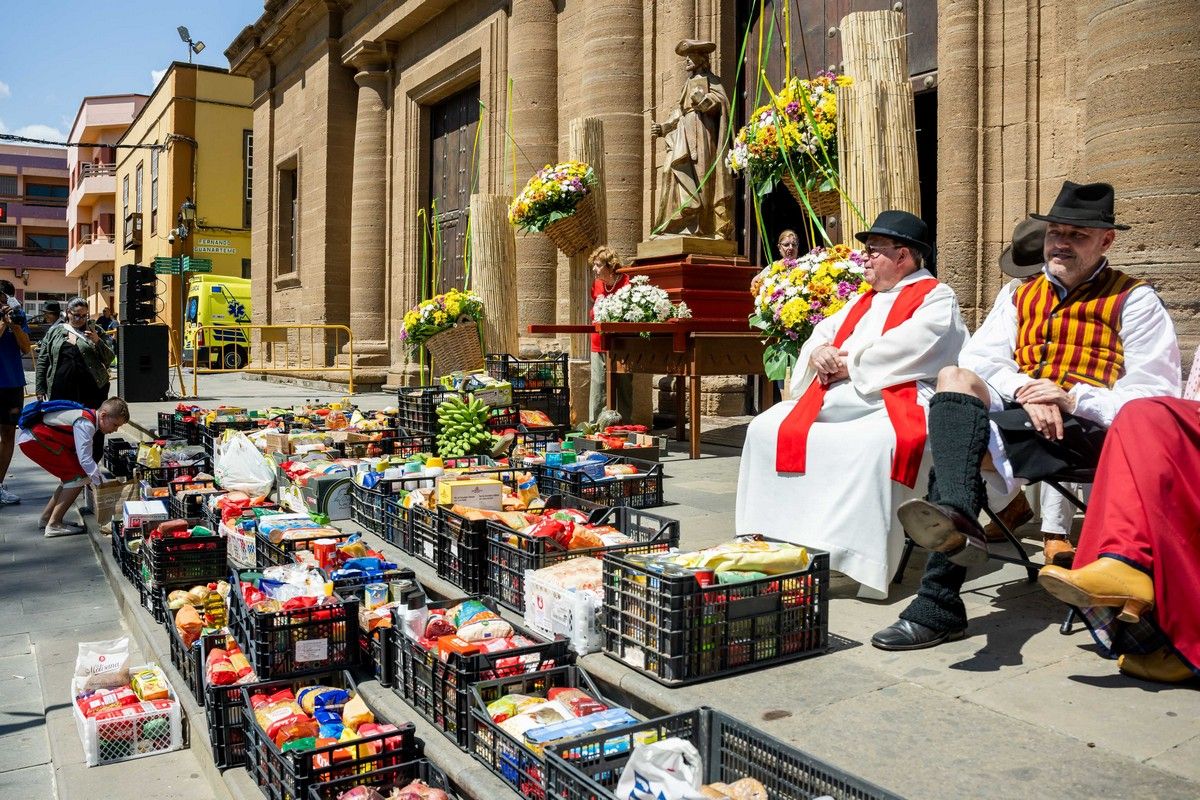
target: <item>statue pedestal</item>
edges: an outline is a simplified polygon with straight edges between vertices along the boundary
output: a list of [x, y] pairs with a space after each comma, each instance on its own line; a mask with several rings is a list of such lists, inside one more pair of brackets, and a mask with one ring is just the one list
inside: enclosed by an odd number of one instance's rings
[[[647, 275], [652, 284], [666, 290], [672, 303], [685, 302], [696, 319], [745, 320], [753, 309], [753, 298], [750, 292], [750, 285], [759, 268], [751, 265], [746, 258], [736, 255], [736, 244], [729, 242], [676, 237], [640, 243], [638, 250], [639, 254], [631, 266], [620, 269], [622, 273]], [[727, 255], [688, 253], [679, 252], [680, 246], [691, 242], [702, 242], [712, 245], [724, 245], [735, 252]], [[645, 244], [657, 245], [664, 242], [667, 253], [655, 256], [643, 256]]]

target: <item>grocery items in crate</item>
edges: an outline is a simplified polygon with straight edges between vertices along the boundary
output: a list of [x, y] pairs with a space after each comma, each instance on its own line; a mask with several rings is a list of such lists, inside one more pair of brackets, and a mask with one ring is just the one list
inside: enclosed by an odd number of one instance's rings
[[[422, 608], [425, 601], [423, 591], [411, 575], [411, 570], [406, 570], [408, 577], [398, 577], [385, 581], [381, 579], [368, 582], [362, 586], [362, 601], [359, 611], [360, 630], [369, 635], [379, 629], [392, 627], [396, 613], [404, 615], [411, 604]], [[396, 574], [403, 574], [396, 570], [391, 571]], [[419, 601], [412, 599], [419, 596]]]
[[[543, 643], [514, 631], [511, 625], [479, 600], [467, 600], [447, 608], [438, 607], [432, 608], [425, 607], [423, 597], [411, 595], [398, 620], [403, 634], [420, 648], [444, 662], [455, 656], [464, 657], [481, 653], [496, 654], [511, 650], [536, 646]], [[499, 659], [483, 678], [490, 679], [525, 672], [529, 664], [539, 664], [540, 654], [533, 653]]]
[[372, 786], [356, 786], [336, 796], [336, 800], [449, 800], [449, 795], [442, 789], [431, 786], [418, 778], [403, 786], [382, 791]]
[[117, 640], [79, 643], [72, 690], [76, 723], [88, 765], [93, 766], [178, 749], [182, 743], [182, 728], [178, 701], [161, 668], [153, 664], [131, 668], [128, 637]]
[[699, 751], [689, 740], [672, 737], [658, 741], [636, 745], [621, 774], [616, 790], [617, 797], [645, 796], [663, 800], [699, 800], [706, 797], [715, 800], [769, 800], [768, 792], [762, 783], [752, 778], [744, 778], [728, 783], [718, 782], [703, 784], [704, 768]]
[[522, 425], [532, 428], [554, 427], [555, 423], [545, 411], [534, 409], [521, 409], [520, 414], [520, 421]]
[[579, 688], [553, 687], [546, 690], [544, 695], [507, 694], [487, 704], [487, 712], [492, 720], [499, 728], [539, 756], [548, 744], [636, 724], [640, 721], [625, 709], [608, 705]]
[[601, 612], [603, 608], [603, 576], [601, 559], [589, 557], [577, 557], [563, 560], [539, 569], [526, 571], [524, 578], [524, 622], [535, 632], [550, 637], [558, 635], [565, 636], [571, 643], [572, 650], [581, 655], [601, 650], [603, 639]]
[[136, 462], [139, 466], [155, 469], [164, 467], [195, 468], [202, 468], [205, 462], [206, 456], [202, 447], [179, 442], [153, 441], [139, 444]]
[[766, 541], [761, 539], [743, 538], [697, 551], [678, 553], [655, 553], [625, 556], [631, 562], [643, 564], [652, 571], [660, 571], [666, 574], [680, 574], [685, 571], [693, 574], [701, 585], [706, 581], [722, 584], [753, 580], [772, 575], [803, 571], [809, 566], [810, 557], [806, 548], [788, 543]]
[[276, 505], [264, 497], [253, 497], [243, 492], [232, 491], [210, 500], [210, 506], [217, 511], [216, 517], [222, 522], [230, 522], [251, 513], [255, 516], [280, 513]]
[[227, 581], [220, 580], [204, 584], [200, 584], [188, 589], [176, 589], [169, 592], [167, 596], [168, 610], [174, 612], [175, 625], [185, 645], [189, 646], [203, 635], [214, 632], [225, 627], [228, 621], [228, 613], [227, 609], [230, 587]]
[[254, 722], [283, 753], [298, 752], [342, 744], [346, 747], [328, 753], [328, 762], [314, 765], [320, 767], [376, 755], [385, 742], [359, 742], [362, 738], [400, 731], [397, 727], [385, 722], [377, 722], [374, 714], [355, 690], [321, 685], [303, 687], [295, 691], [286, 687], [270, 693], [259, 690], [249, 694], [250, 709]]
[[258, 682], [258, 677], [235, 638], [226, 629], [218, 643], [209, 650], [204, 659], [204, 678], [205, 686], [219, 687], [240, 685]]
[[[518, 529], [523, 535], [547, 539], [557, 548], [565, 550], [588, 549], [630, 544], [636, 541], [612, 525], [590, 523], [591, 516], [588, 512], [571, 508], [564, 508], [529, 517], [524, 525]], [[497, 520], [512, 527], [510, 523], [518, 518], [510, 516]], [[507, 538], [506, 543], [516, 546], [520, 543], [516, 536]]]
[[451, 456], [462, 456], [477, 453], [491, 452], [493, 443], [493, 437], [486, 427], [491, 407], [476, 399], [465, 401], [458, 395], [451, 395], [437, 406], [436, 412], [438, 419], [438, 446], [440, 454]]
[[260, 574], [253, 573], [239, 577], [238, 586], [242, 607], [254, 612], [267, 613], [336, 603], [341, 601], [331, 594], [332, 586], [320, 570], [296, 564], [270, 566], [263, 569]]

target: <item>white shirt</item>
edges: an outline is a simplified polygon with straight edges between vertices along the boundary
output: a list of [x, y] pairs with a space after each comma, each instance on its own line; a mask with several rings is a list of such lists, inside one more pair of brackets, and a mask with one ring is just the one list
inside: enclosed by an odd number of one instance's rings
[[[1124, 403], [1136, 398], [1156, 396], [1180, 396], [1180, 352], [1173, 322], [1152, 286], [1142, 284], [1130, 292], [1122, 309], [1120, 337], [1124, 356], [1124, 373], [1111, 388], [1077, 384], [1069, 391], [1076, 401], [1075, 415], [1108, 427]], [[985, 321], [970, 339], [960, 356], [959, 365], [975, 372], [1006, 400], [1011, 401], [1019, 388], [1036, 379], [1021, 372], [1014, 358], [1018, 331], [1017, 311], [1012, 296], [1020, 282], [1012, 281], [1002, 289]], [[1043, 266], [1043, 271], [1060, 296], [1064, 296], [1065, 288]], [[1104, 259], [1092, 277], [1108, 264]]]
[[[96, 427], [85, 415], [80, 415], [72, 424], [75, 453], [81, 467], [94, 487], [100, 485], [103, 480], [101, 471], [95, 460], [93, 452], [93, 438], [97, 431]], [[48, 424], [62, 424], [67, 421], [59, 415], [68, 415], [78, 412], [66, 411], [45, 414], [44, 421]], [[19, 429], [17, 440], [18, 447], [25, 442], [34, 440], [36, 436], [28, 429]]]

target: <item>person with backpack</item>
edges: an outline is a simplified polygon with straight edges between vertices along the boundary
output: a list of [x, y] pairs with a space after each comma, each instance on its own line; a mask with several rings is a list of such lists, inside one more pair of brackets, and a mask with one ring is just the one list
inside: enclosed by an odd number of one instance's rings
[[103, 481], [92, 447], [97, 433], [112, 434], [130, 419], [128, 404], [120, 398], [109, 398], [92, 410], [70, 401], [36, 401], [23, 408], [18, 424], [20, 431], [16, 443], [28, 458], [59, 479], [60, 483], [44, 509], [40, 522], [47, 538], [82, 533], [84, 526], [64, 523], [65, 514], [86, 485], [99, 486]]
[[20, 503], [20, 497], [9, 491], [4, 482], [14, 449], [17, 423], [24, 400], [25, 374], [22, 357], [32, 350], [27, 322], [19, 303], [13, 304], [15, 290], [11, 282], [0, 279], [0, 506]]

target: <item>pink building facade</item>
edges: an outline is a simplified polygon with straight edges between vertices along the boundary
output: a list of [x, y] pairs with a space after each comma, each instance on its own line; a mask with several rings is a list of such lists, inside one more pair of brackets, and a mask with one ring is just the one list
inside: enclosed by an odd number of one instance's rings
[[84, 97], [71, 129], [69, 141], [82, 144], [68, 149], [67, 166], [69, 177], [69, 198], [66, 213], [68, 232], [68, 251], [64, 276], [73, 283], [73, 293], [86, 298], [95, 316], [105, 309], [117, 310], [117, 299], [114, 295], [116, 261], [120, 251], [115, 240], [117, 206], [116, 161], [115, 145], [146, 102], [148, 96], [136, 94]]
[[61, 301], [74, 294], [75, 284], [64, 275], [68, 246], [66, 211], [68, 200], [67, 148], [0, 144], [0, 277], [13, 283], [17, 297], [31, 315], [39, 314], [44, 303], [53, 300]]

